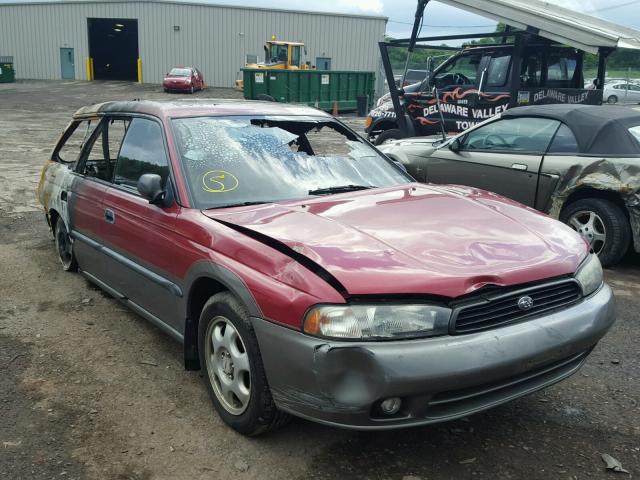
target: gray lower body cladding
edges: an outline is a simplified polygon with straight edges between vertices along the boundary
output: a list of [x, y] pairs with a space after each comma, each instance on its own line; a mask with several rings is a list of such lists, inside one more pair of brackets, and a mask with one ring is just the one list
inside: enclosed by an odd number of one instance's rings
[[[447, 421], [490, 408], [553, 384], [578, 371], [591, 350], [613, 324], [615, 317], [613, 296], [610, 288], [605, 284], [597, 293], [572, 307], [538, 318], [478, 333], [413, 340], [382, 342], [343, 342], [320, 339], [257, 318], [253, 321], [273, 398], [280, 409], [305, 418], [337, 426], [359, 429], [375, 429], [396, 428]], [[397, 414], [386, 417], [377, 408], [378, 402], [388, 397], [400, 397], [404, 404]]]

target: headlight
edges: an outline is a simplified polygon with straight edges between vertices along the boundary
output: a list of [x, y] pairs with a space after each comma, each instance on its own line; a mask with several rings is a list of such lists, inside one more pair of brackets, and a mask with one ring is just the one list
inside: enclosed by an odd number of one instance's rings
[[449, 322], [451, 310], [443, 307], [417, 304], [409, 305], [323, 305], [314, 307], [307, 313], [304, 323], [304, 332], [312, 335], [332, 338], [369, 340], [410, 338], [440, 335], [448, 333]]
[[586, 260], [581, 265], [575, 275], [576, 280], [580, 283], [584, 296], [589, 295], [598, 289], [603, 284], [603, 272], [601, 264], [597, 255], [595, 254], [590, 254]]

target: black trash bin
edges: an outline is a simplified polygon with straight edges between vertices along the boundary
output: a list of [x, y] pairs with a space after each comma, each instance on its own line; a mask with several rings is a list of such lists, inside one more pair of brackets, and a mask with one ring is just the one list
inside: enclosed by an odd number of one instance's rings
[[368, 112], [368, 96], [364, 95], [359, 95], [356, 97], [357, 103], [357, 113], [359, 117], [363, 117], [367, 116]]

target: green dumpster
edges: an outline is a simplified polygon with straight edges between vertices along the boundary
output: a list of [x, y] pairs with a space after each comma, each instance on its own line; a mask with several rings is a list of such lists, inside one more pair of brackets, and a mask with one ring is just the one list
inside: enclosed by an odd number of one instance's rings
[[9, 56], [0, 56], [0, 83], [6, 83], [15, 82], [15, 73], [13, 65], [13, 57]]
[[339, 112], [352, 111], [357, 110], [357, 96], [364, 96], [368, 97], [368, 108], [372, 106], [375, 87], [375, 72], [359, 71], [292, 70], [276, 69], [254, 69], [244, 68], [243, 72], [244, 90], [244, 99], [259, 99], [259, 95], [269, 95], [279, 102], [305, 104], [330, 112], [336, 104]]

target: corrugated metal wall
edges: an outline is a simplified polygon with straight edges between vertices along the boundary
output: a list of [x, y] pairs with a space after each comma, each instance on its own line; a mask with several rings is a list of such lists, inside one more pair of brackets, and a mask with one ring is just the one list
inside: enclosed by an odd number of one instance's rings
[[[275, 34], [279, 39], [306, 42], [308, 54], [305, 58], [315, 64], [316, 57], [331, 57], [333, 70], [374, 70], [379, 78], [379, 53], [377, 44], [384, 36], [386, 22], [385, 18], [308, 13], [220, 6], [149, 1], [126, 2], [107, 1], [28, 4], [0, 4], [0, 55], [13, 55], [18, 78], [43, 79], [61, 79], [60, 51], [62, 47], [74, 48], [76, 79], [86, 79], [85, 60], [89, 54], [87, 18], [122, 18], [138, 20], [139, 51], [143, 64], [143, 78], [145, 82], [160, 83], [168, 68], [175, 64], [196, 65], [203, 71], [207, 83], [212, 86], [229, 87], [233, 85], [246, 54], [257, 54], [264, 61], [263, 43]], [[181, 28], [174, 32], [175, 24]]]

